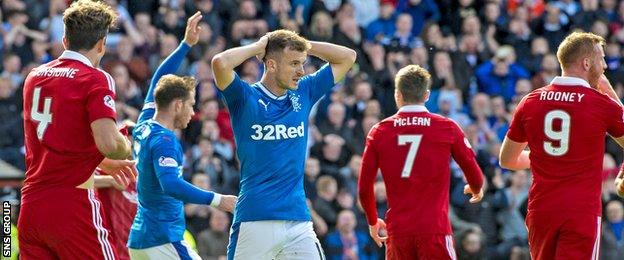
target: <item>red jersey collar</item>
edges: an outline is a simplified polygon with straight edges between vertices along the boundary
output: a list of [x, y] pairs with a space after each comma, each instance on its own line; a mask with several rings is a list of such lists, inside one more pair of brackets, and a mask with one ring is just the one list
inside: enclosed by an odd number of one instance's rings
[[576, 86], [582, 86], [586, 87], [591, 88], [589, 84], [586, 80], [579, 78], [575, 77], [561, 76], [556, 76], [551, 82], [552, 85]]
[[399, 112], [429, 112], [427, 108], [423, 105], [403, 105], [399, 110]]
[[59, 57], [59, 59], [70, 59], [79, 61], [91, 67], [93, 67], [92, 63], [91, 62], [87, 57], [82, 54], [81, 53], [69, 50], [65, 50]]

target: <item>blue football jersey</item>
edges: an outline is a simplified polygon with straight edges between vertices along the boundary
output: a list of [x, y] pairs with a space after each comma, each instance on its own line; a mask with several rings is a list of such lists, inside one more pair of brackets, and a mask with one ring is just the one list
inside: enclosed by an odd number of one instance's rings
[[183, 163], [183, 150], [173, 131], [167, 129], [154, 120], [146, 120], [135, 127], [133, 132], [134, 142], [133, 149], [134, 157], [137, 161], [137, 169], [140, 173], [137, 180], [138, 208], [129, 236], [128, 243], [129, 248], [141, 249], [178, 241], [182, 241], [185, 228], [183, 202], [168, 195], [163, 191], [159, 178], [167, 174], [173, 174], [182, 179]]
[[234, 80], [223, 92], [230, 113], [237, 149], [237, 155], [241, 164], [241, 172], [240, 191], [234, 219], [234, 223], [249, 221], [274, 220], [308, 221], [311, 219], [305, 200], [303, 182], [308, 130], [308, 118], [313, 105], [335, 85], [331, 67], [327, 63], [315, 73], [303, 77], [298, 81], [298, 90], [290, 90], [282, 96], [277, 97], [266, 89], [260, 82], [250, 85], [235, 75]]

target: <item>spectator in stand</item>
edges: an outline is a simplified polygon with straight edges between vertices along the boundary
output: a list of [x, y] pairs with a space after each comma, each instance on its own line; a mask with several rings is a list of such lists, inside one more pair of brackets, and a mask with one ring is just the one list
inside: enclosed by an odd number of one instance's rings
[[209, 227], [201, 232], [197, 237], [197, 248], [202, 259], [209, 260], [219, 260], [226, 259], [227, 251], [227, 247], [229, 240], [229, 236], [230, 220], [226, 213], [217, 209], [212, 209], [210, 214]]
[[[198, 237], [199, 233], [209, 228], [208, 224], [211, 216], [212, 211], [210, 206], [206, 205], [203, 205], [188, 203], [184, 205], [184, 210], [187, 230], [194, 236], [192, 237]], [[211, 180], [205, 173], [198, 171], [191, 177], [191, 184], [195, 185], [195, 186], [205, 190], [212, 190]]]
[[253, 0], [242, 0], [239, 4], [238, 13], [233, 21], [231, 28], [231, 42], [236, 46], [243, 46], [251, 43], [260, 38], [260, 36], [265, 35], [268, 30], [268, 25], [266, 21], [258, 18], [258, 10]]
[[384, 38], [389, 37], [394, 34], [396, 27], [396, 18], [395, 7], [391, 0], [382, 0], [380, 8], [380, 16], [369, 24], [366, 28], [366, 40], [374, 42], [382, 42]]
[[22, 91], [16, 91], [8, 78], [0, 77], [0, 121], [3, 124], [0, 124], [0, 160], [3, 160], [16, 167], [22, 170], [25, 170], [24, 154], [21, 152], [23, 144], [24, 146], [22, 117], [18, 116], [22, 110], [22, 104], [20, 95]]
[[534, 75], [532, 79], [531, 78], [532, 89], [540, 88], [546, 85], [550, 82], [557, 76], [561, 73], [559, 71], [560, 69], [557, 57], [553, 54], [550, 53], [543, 56], [541, 63], [541, 68], [538, 73]]
[[459, 242], [458, 255], [458, 259], [463, 260], [476, 260], [487, 259], [485, 253], [484, 244], [481, 233], [473, 229], [469, 229], [464, 232], [465, 233], [459, 234]]
[[413, 20], [412, 35], [420, 35], [421, 32], [426, 22], [429, 21], [438, 22], [441, 17], [440, 12], [437, 5], [435, 1], [431, 0], [397, 0], [397, 13], [407, 13], [412, 16]]
[[373, 242], [366, 233], [355, 229], [357, 222], [355, 215], [352, 210], [342, 210], [338, 215], [335, 231], [328, 234], [325, 240], [325, 244], [327, 249], [326, 254], [328, 260], [374, 260], [378, 259], [377, 252]]
[[336, 200], [338, 186], [336, 180], [332, 177], [328, 175], [324, 175], [319, 177], [316, 183], [316, 188], [317, 198], [312, 202], [313, 208], [317, 213], [330, 227], [335, 225], [337, 220], [337, 214], [335, 204], [335, 198]]
[[611, 200], [606, 205], [605, 220], [602, 226], [602, 233], [600, 259], [605, 260], [609, 260], [624, 259], [624, 208], [622, 202], [619, 200]]
[[475, 73], [479, 83], [479, 90], [489, 95], [502, 95], [506, 102], [509, 102], [514, 95], [515, 87], [516, 82], [520, 79], [528, 79], [530, 75], [524, 68], [515, 62], [516, 56], [514, 49], [510, 46], [502, 46], [497, 50], [495, 55], [492, 60], [481, 65], [477, 69]]

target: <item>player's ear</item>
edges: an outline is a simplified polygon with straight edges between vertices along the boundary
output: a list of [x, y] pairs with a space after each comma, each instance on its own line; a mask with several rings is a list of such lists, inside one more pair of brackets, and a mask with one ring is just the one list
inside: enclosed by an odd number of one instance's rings
[[424, 94], [423, 103], [427, 102], [429, 99], [430, 95], [430, 91], [428, 88]]
[[67, 36], [63, 36], [62, 40], [62, 44], [65, 50], [66, 49], [67, 51], [68, 47], [68, 41], [66, 37]]
[[105, 51], [105, 47], [106, 37], [101, 38], [96, 44], [96, 49], [97, 53], [103, 53]]
[[582, 64], [584, 71], [589, 71], [591, 68], [591, 60], [588, 58], [584, 58], [583, 60], [583, 64]]
[[275, 59], [269, 58], [265, 58], [266, 60], [265, 64], [265, 68], [266, 70], [271, 72], [275, 72], [276, 70], [277, 63]]
[[177, 113], [182, 111], [183, 110], [184, 102], [182, 99], [176, 99], [175, 102], [175, 112]]

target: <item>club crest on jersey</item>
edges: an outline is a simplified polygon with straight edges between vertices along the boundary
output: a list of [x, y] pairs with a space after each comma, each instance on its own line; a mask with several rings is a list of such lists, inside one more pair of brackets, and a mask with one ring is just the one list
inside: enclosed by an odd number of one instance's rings
[[178, 167], [178, 164], [176, 160], [172, 158], [168, 157], [161, 156], [158, 161], [159, 165], [159, 166], [164, 167]]
[[299, 102], [300, 96], [296, 94], [292, 93], [291, 93], [289, 98], [290, 98], [293, 110], [293, 111], [298, 112], [301, 110], [301, 104]]
[[103, 99], [105, 105], [114, 110], [115, 110], [115, 102], [113, 98], [109, 95], [105, 95]]

